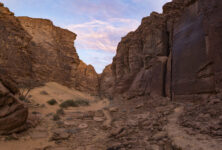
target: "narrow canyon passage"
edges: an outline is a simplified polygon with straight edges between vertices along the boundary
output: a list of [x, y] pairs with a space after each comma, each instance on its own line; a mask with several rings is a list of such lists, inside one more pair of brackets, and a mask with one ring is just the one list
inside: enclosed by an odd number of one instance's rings
[[97, 74], [93, 66], [85, 63], [80, 59], [74, 45], [77, 35], [69, 30], [55, 26], [52, 21], [46, 19], [26, 17], [18, 17], [0, 2], [0, 132], [0, 150], [222, 150], [222, 45], [222, 0], [173, 0], [162, 7], [162, 13], [153, 12], [148, 16], [143, 18], [139, 27], [122, 38], [117, 47], [113, 62], [105, 68], [101, 74]]

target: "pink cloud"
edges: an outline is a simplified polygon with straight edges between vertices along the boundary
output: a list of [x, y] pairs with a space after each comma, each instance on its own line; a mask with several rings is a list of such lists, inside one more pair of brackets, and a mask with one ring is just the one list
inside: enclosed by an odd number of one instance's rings
[[87, 50], [89, 49], [109, 51], [115, 52], [118, 42], [122, 39], [120, 38], [128, 33], [128, 32], [136, 29], [140, 23], [139, 21], [133, 19], [117, 18], [112, 18], [107, 21], [108, 22], [97, 20], [92, 20], [92, 21], [81, 24], [71, 25], [67, 26], [66, 28], [76, 33], [77, 34], [76, 47], [79, 49], [83, 49]]

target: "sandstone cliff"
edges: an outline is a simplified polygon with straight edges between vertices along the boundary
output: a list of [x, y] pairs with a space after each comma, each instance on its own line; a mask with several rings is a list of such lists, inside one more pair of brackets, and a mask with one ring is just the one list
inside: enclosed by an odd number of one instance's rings
[[162, 14], [160, 14], [153, 12], [149, 17], [143, 18], [142, 22], [136, 31], [130, 33], [124, 37], [122, 39], [118, 46], [116, 55], [113, 60], [112, 67], [112, 72], [115, 84], [110, 95], [117, 94], [122, 94], [128, 98], [143, 95], [153, 95], [166, 96], [175, 98], [183, 96], [194, 96], [198, 94], [211, 94], [220, 92], [221, 86], [221, 73], [222, 69], [221, 64], [222, 57], [221, 53], [222, 43], [222, 21], [221, 17], [222, 13], [222, 2], [218, 0], [185, 0], [175, 0], [164, 5]]
[[2, 36], [0, 38], [0, 66], [1, 72], [8, 74], [20, 84], [23, 85], [33, 85], [36, 83], [42, 83], [50, 81], [54, 81], [80, 90], [86, 92], [93, 94], [98, 94], [98, 76], [93, 67], [85, 65], [79, 58], [74, 45], [74, 41], [76, 38], [76, 34], [64, 29], [54, 26], [50, 20], [25, 17], [14, 17], [14, 14], [12, 13], [6, 8], [1, 4], [0, 9], [0, 32]]

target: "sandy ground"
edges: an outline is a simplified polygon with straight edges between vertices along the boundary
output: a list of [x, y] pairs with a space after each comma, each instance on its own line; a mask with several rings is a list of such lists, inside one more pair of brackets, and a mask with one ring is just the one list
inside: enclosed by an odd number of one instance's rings
[[[0, 146], [0, 150], [32, 150], [43, 149], [49, 147], [54, 147], [56, 142], [49, 139], [53, 136], [53, 131], [59, 128], [56, 121], [52, 120], [52, 114], [55, 114], [58, 109], [60, 109], [59, 104], [66, 100], [72, 99], [73, 100], [81, 99], [85, 99], [89, 101], [90, 105], [88, 106], [74, 107], [70, 107], [64, 110], [65, 114], [60, 120], [62, 122], [70, 126], [71, 125], [80, 126], [81, 129], [85, 124], [80, 120], [65, 120], [71, 117], [80, 116], [88, 112], [95, 112], [100, 110], [102, 111], [109, 106], [109, 101], [106, 99], [99, 99], [98, 97], [94, 97], [88, 94], [84, 93], [78, 91], [53, 82], [50, 82], [41, 87], [36, 88], [31, 90], [28, 95], [30, 103], [28, 104], [29, 110], [30, 115], [29, 116], [32, 120], [36, 118], [40, 123], [34, 128], [29, 129], [29, 130], [19, 134], [15, 135], [16, 140], [6, 140], [6, 138], [10, 139], [10, 137], [1, 137]], [[54, 98], [58, 103], [58, 104], [52, 106], [46, 102]], [[104, 116], [106, 124], [110, 122], [109, 120], [110, 116], [107, 116], [108, 119]], [[67, 147], [65, 148], [60, 148], [61, 149], [68, 149]], [[106, 112], [105, 115], [110, 114]], [[57, 149], [60, 146], [56, 146]], [[88, 124], [85, 125], [88, 126]]]
[[[29, 129], [21, 133], [10, 136], [0, 136], [0, 150], [222, 150], [222, 138], [214, 135], [222, 133], [220, 123], [222, 123], [222, 117], [221, 112], [222, 100], [216, 100], [205, 103], [201, 101], [195, 104], [186, 102], [174, 102], [169, 99], [161, 97], [154, 97], [147, 96], [139, 97], [129, 100], [117, 98], [111, 101], [106, 99], [101, 99], [66, 87], [56, 83], [48, 83], [44, 86], [38, 87], [30, 91], [29, 96], [30, 103], [27, 103], [30, 115], [29, 114], [28, 124], [31, 125]], [[81, 99], [85, 99], [89, 101], [89, 106], [71, 107], [64, 109], [64, 114], [59, 115], [59, 119], [55, 120], [54, 116], [56, 112], [60, 108], [59, 104], [68, 99], [76, 100]], [[206, 130], [209, 131], [217, 131], [212, 134], [204, 133], [199, 130], [206, 125], [210, 125], [216, 123], [213, 127], [218, 130]], [[51, 99], [56, 99], [58, 104], [52, 106], [46, 102]], [[183, 120], [186, 120], [191, 123], [185, 127], [181, 122], [181, 115]], [[204, 118], [204, 116], [216, 115], [211, 122], [212, 117], [208, 118]], [[190, 124], [198, 125], [196, 130]], [[197, 115], [193, 115], [190, 111], [197, 113]], [[203, 117], [194, 117], [198, 115]], [[194, 120], [194, 118], [199, 120]]]

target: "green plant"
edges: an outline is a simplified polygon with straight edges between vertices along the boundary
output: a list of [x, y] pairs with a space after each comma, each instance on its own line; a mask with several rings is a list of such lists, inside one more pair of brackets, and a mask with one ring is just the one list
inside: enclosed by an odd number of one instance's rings
[[53, 116], [53, 120], [56, 121], [60, 120], [60, 116], [58, 114], [54, 114]]
[[80, 99], [76, 100], [75, 101], [73, 100], [67, 100], [60, 104], [60, 107], [64, 108], [71, 107], [87, 106], [89, 105], [89, 102], [86, 100]]
[[19, 98], [21, 101], [28, 103], [29, 103], [31, 102], [27, 99], [29, 98], [24, 97], [26, 96], [20, 95]]
[[58, 115], [64, 115], [64, 110], [61, 108], [57, 110], [56, 113]]
[[54, 105], [57, 104], [57, 101], [54, 99], [52, 99], [46, 102], [50, 105]]
[[20, 97], [19, 95], [19, 99], [22, 101], [25, 101], [26, 100], [25, 96], [21, 95]]

